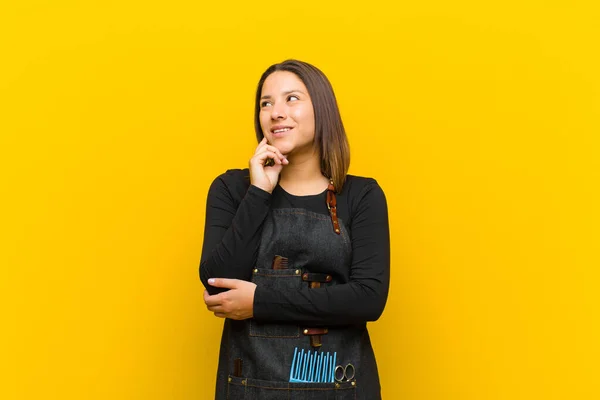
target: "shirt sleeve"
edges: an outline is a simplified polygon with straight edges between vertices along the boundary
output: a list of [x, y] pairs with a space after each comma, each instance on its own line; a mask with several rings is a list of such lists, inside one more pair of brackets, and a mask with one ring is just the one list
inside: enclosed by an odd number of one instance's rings
[[358, 205], [350, 226], [352, 241], [352, 257], [350, 279], [348, 283], [313, 289], [307, 287], [296, 291], [276, 291], [258, 286], [255, 291], [254, 304], [254, 319], [264, 321], [293, 322], [318, 326], [334, 326], [364, 323], [377, 320], [383, 312], [388, 295], [390, 274], [390, 244], [387, 205], [384, 192], [376, 182], [363, 188], [359, 197]]
[[212, 296], [228, 289], [216, 288], [208, 284], [208, 278], [226, 278], [250, 280], [252, 270], [257, 256], [262, 226], [269, 209], [271, 194], [251, 184], [242, 199], [236, 201], [232, 186], [226, 183], [227, 174], [224, 174], [214, 180], [208, 192], [203, 248], [199, 270], [200, 278], [205, 287]]

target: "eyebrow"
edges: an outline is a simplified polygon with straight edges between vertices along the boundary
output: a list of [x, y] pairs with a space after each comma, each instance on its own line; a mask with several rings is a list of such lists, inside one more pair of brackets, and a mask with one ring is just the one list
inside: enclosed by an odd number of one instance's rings
[[[305, 93], [303, 91], [295, 89], [296, 90], [290, 90], [283, 92], [283, 95], [287, 95], [295, 92], [300, 93], [305, 95]], [[273, 96], [267, 95], [261, 97], [261, 101], [263, 99], [269, 99]]]

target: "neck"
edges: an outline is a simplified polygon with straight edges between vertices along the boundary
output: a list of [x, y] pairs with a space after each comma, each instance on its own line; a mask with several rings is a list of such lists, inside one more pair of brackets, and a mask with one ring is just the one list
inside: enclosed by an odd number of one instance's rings
[[284, 188], [288, 193], [301, 195], [306, 194], [316, 194], [321, 192], [327, 188], [329, 180], [322, 175], [320, 158], [316, 151], [311, 154], [305, 154], [292, 157], [288, 156], [290, 163], [283, 168], [280, 174], [279, 185]]

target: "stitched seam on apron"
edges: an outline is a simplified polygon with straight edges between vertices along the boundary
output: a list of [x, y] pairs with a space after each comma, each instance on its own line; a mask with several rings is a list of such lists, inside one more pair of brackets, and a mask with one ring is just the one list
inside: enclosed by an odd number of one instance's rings
[[249, 335], [250, 337], [254, 337], [273, 338], [299, 338], [300, 336], [300, 334], [291, 336], [269, 336], [265, 334], [256, 334], [250, 333]]
[[[334, 391], [351, 390], [355, 390], [355, 387], [337, 388], [334, 387], [330, 388], [293, 388], [289, 387], [285, 388], [275, 388], [266, 386], [247, 384], [243, 386], [252, 387], [259, 388], [267, 390], [275, 390], [298, 391]], [[236, 384], [234, 385], [242, 386], [241, 384]]]

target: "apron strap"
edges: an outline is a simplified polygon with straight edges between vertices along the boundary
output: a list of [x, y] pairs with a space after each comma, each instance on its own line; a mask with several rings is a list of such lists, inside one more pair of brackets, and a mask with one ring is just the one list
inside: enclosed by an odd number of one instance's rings
[[341, 233], [338, 220], [337, 213], [337, 203], [335, 193], [335, 188], [332, 180], [330, 178], [330, 182], [328, 186], [327, 193], [327, 206], [329, 210], [331, 217], [333, 225], [334, 232], [339, 235]]

